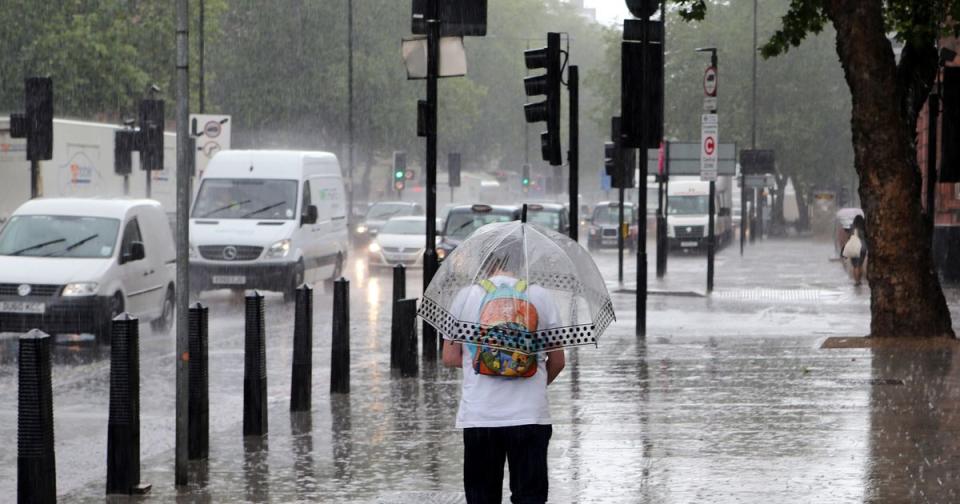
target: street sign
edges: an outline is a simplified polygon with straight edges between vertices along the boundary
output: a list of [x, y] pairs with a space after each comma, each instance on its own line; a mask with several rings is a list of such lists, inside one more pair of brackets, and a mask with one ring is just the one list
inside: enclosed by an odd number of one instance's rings
[[704, 92], [706, 97], [717, 97], [717, 71], [716, 67], [711, 66], [706, 69], [704, 76], [703, 83]]
[[776, 181], [774, 175], [770, 174], [765, 175], [746, 175], [744, 178], [744, 184], [745, 188], [750, 189], [771, 188], [776, 187]]
[[199, 114], [190, 114], [190, 133], [196, 140], [196, 150], [195, 154], [196, 166], [196, 173], [198, 177], [204, 172], [210, 160], [218, 151], [230, 149], [231, 135], [231, 116], [227, 115]]
[[[667, 158], [669, 162], [669, 176], [698, 176], [700, 172], [700, 158], [701, 144], [697, 142], [670, 142], [667, 147], [668, 153]], [[737, 154], [736, 144], [730, 143], [719, 143], [716, 148], [717, 156], [717, 176], [731, 176], [736, 175]], [[658, 172], [659, 149], [648, 149], [647, 158], [648, 173], [653, 174]]]
[[700, 176], [702, 181], [715, 181], [718, 174], [718, 116], [715, 114], [703, 114], [701, 117], [701, 139], [700, 162]]
[[705, 96], [703, 104], [703, 113], [715, 113], [717, 110], [717, 96]]
[[757, 175], [776, 172], [774, 151], [769, 149], [743, 149], [740, 154], [741, 171], [745, 175]]

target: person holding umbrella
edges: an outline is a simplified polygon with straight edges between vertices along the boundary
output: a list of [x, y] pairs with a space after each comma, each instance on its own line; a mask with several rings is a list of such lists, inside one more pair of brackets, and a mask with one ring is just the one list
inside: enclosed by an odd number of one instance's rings
[[556, 232], [526, 222], [524, 217], [520, 222], [494, 223], [480, 228], [447, 257], [425, 293], [418, 315], [443, 335], [443, 364], [464, 369], [456, 427], [463, 429], [464, 449], [463, 479], [467, 503], [501, 503], [504, 463], [509, 464], [511, 503], [545, 503], [548, 493], [547, 451], [552, 429], [546, 388], [565, 367], [564, 347], [596, 343], [598, 336], [615, 317], [605, 284], [590, 256], [577, 243]]

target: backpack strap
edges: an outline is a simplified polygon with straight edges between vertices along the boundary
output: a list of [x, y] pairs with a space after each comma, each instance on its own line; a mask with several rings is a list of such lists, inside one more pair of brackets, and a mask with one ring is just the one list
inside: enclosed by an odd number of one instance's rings
[[483, 279], [478, 282], [479, 286], [484, 289], [487, 293], [491, 293], [495, 291], [496, 287], [493, 282], [488, 279]]

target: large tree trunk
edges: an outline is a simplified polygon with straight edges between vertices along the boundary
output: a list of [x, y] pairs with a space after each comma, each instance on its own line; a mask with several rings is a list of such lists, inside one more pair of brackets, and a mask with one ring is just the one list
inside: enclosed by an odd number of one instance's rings
[[915, 119], [904, 113], [905, 91], [897, 75], [897, 66], [891, 44], [886, 38], [881, 0], [827, 0], [826, 10], [837, 31], [837, 50], [852, 97], [852, 133], [856, 168], [860, 181], [860, 195], [866, 219], [869, 262], [867, 277], [871, 291], [871, 337], [920, 337], [953, 336], [951, 320], [932, 259], [931, 250], [931, 226], [922, 218], [920, 206], [920, 185], [914, 143]]

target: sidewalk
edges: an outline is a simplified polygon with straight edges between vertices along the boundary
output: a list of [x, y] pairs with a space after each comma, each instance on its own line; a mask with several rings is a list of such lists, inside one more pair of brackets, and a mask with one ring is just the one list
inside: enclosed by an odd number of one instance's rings
[[[828, 336], [865, 335], [869, 322], [868, 291], [854, 290], [836, 263], [830, 263], [831, 244], [788, 240], [749, 247], [743, 260], [732, 247], [718, 255], [717, 290], [711, 297], [651, 296], [647, 340], [634, 336], [633, 296], [614, 294], [618, 319], [597, 347], [569, 350], [567, 369], [549, 389], [555, 431], [550, 447], [551, 503], [815, 502], [956, 502], [960, 497], [960, 416], [960, 359], [948, 350], [917, 352], [860, 349], [822, 350], [818, 346]], [[288, 411], [289, 357], [270, 357], [270, 435], [264, 443], [245, 443], [242, 438], [239, 411], [224, 411], [212, 402], [210, 461], [193, 466], [193, 477], [202, 479], [178, 495], [173, 486], [173, 450], [144, 458], [142, 480], [154, 485], [146, 501], [225, 502], [461, 503], [462, 440], [453, 423], [459, 392], [459, 372], [425, 365], [420, 379], [392, 380], [388, 371], [389, 335], [383, 323], [390, 315], [369, 308], [353, 318], [351, 394], [329, 397], [329, 324], [316, 328], [313, 412], [292, 418]], [[670, 263], [671, 290], [691, 290], [701, 261], [684, 257]], [[103, 478], [61, 495], [64, 502], [103, 501]], [[267, 349], [289, 354], [289, 338], [278, 337]], [[600, 253], [601, 268], [610, 280], [611, 259]], [[211, 342], [211, 366], [224, 360], [216, 358], [218, 343]], [[235, 406], [236, 397], [212, 401]], [[616, 252], [611, 268], [616, 282]]]

